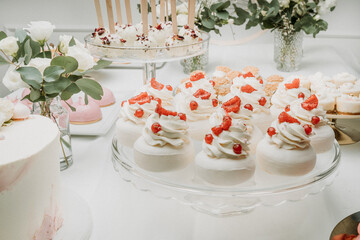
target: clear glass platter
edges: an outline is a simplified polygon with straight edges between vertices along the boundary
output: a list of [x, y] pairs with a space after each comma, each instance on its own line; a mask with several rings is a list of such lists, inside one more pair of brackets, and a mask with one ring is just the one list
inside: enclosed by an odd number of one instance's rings
[[[243, 214], [250, 212], [260, 206], [277, 206], [289, 201], [298, 201], [303, 199], [310, 195], [316, 194], [320, 192], [327, 186], [331, 184], [336, 176], [337, 171], [340, 161], [340, 149], [339, 144], [335, 141], [331, 151], [317, 155], [317, 163], [314, 169], [309, 173], [303, 176], [294, 177], [270, 175], [257, 166], [254, 177], [245, 183], [229, 187], [213, 185], [207, 183], [203, 181], [196, 176], [193, 163], [184, 169], [177, 171], [163, 173], [151, 172], [142, 169], [136, 165], [133, 159], [133, 149], [117, 144], [117, 140], [115, 136], [112, 143], [112, 159], [115, 170], [118, 172], [122, 179], [133, 184], [136, 188], [142, 191], [148, 191], [158, 197], [166, 199], [174, 199], [182, 203], [190, 206], [199, 211], [210, 215], [219, 216], [225, 216]], [[201, 142], [195, 142], [195, 148], [198, 153], [201, 149]]]

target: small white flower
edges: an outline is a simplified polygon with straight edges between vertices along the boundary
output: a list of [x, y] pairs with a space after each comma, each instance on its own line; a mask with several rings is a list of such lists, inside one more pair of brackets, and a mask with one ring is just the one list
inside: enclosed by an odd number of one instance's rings
[[34, 58], [32, 59], [31, 59], [28, 65], [29, 66], [37, 68], [43, 75], [44, 70], [49, 66], [50, 66], [51, 60], [52, 59], [46, 58]]
[[10, 36], [5, 38], [0, 41], [0, 49], [6, 53], [4, 54], [6, 54], [13, 57], [16, 56], [17, 52], [19, 48], [18, 44], [17, 43], [18, 39], [12, 36]]
[[8, 121], [12, 118], [14, 110], [14, 105], [9, 99], [5, 98], [0, 98], [0, 113], [2, 113], [3, 114], [4, 122]]
[[268, 13], [264, 10], [262, 10], [261, 13], [262, 16], [266, 16], [266, 13]]
[[178, 15], [177, 16], [177, 22], [179, 26], [182, 26], [187, 25], [188, 21], [188, 15], [186, 14], [180, 14]]
[[318, 14], [314, 16], [314, 20], [318, 21], [319, 19], [320, 21], [320, 17], [321, 18], [319, 14]]
[[290, 0], [279, 0], [280, 7], [283, 8], [288, 8], [290, 3]]
[[68, 52], [66, 56], [70, 56], [74, 58], [78, 61], [78, 69], [80, 72], [85, 71], [92, 68], [95, 64], [94, 60], [90, 53], [88, 49], [75, 45], [68, 48]]
[[29, 27], [30, 28], [25, 28], [29, 33], [30, 37], [35, 41], [39, 42], [43, 46], [45, 42], [48, 41], [52, 34], [54, 29], [56, 27], [49, 22], [47, 21], [36, 21], [34, 22], [30, 22]]
[[227, 23], [231, 25], [234, 24], [234, 19], [230, 19], [227, 21], [229, 22]]
[[16, 73], [15, 67], [14, 65], [10, 65], [3, 79], [3, 83], [6, 88], [8, 88], [9, 91], [14, 91], [20, 88], [29, 87], [21, 78], [20, 74], [17, 71]]
[[[66, 54], [68, 52], [69, 44], [73, 36], [69, 35], [61, 35], [59, 38], [59, 44], [58, 48], [61, 53]], [[75, 43], [75, 44], [81, 47], [83, 47], [83, 45], [80, 41], [75, 38], [74, 37]]]

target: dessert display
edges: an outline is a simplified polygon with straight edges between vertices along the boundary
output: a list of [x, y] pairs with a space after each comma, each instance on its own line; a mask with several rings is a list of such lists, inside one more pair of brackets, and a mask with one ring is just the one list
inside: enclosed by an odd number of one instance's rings
[[254, 159], [250, 156], [248, 147], [250, 136], [248, 132], [246, 124], [240, 121], [232, 121], [231, 117], [225, 116], [222, 123], [211, 128], [211, 132], [205, 135], [202, 147], [203, 150], [197, 154], [195, 159], [196, 171], [199, 177], [212, 184], [221, 185], [234, 185], [242, 183], [248, 180], [253, 176], [255, 169]]
[[100, 107], [94, 100], [89, 98], [87, 104], [85, 103], [85, 99], [81, 96], [78, 95], [66, 101], [69, 105], [76, 109], [75, 111], [72, 111], [66, 103], [62, 103], [63, 106], [68, 110], [69, 116], [69, 120], [71, 124], [88, 124], [97, 122], [101, 120], [102, 118], [102, 113]]
[[122, 102], [121, 107], [120, 114], [119, 118], [116, 123], [116, 135], [119, 143], [129, 147], [133, 147], [134, 142], [141, 136], [145, 123], [151, 114], [153, 114], [158, 103], [155, 99], [146, 92], [141, 92], [140, 94], [133, 97], [126, 101]]
[[[17, 107], [6, 99], [0, 99], [0, 150], [1, 154], [0, 161], [0, 204], [1, 208], [0, 221], [0, 231], [2, 239], [34, 239], [51, 240], [62, 225], [62, 221], [60, 199], [60, 188], [59, 155], [60, 151], [59, 132], [58, 128], [50, 119], [36, 115], [30, 115], [24, 111], [25, 107]], [[21, 145], [21, 151], [18, 150]], [[17, 120], [10, 121], [15, 118]]]
[[144, 130], [140, 138], [138, 138], [134, 144], [134, 160], [137, 165], [146, 170], [158, 172], [178, 170], [187, 166], [194, 159], [194, 148], [187, 132], [188, 127], [187, 124], [187, 116], [183, 113], [179, 113], [168, 110], [164, 108], [158, 103], [154, 113], [147, 118]]
[[310, 144], [310, 136], [312, 133], [312, 128], [308, 124], [302, 125], [300, 121], [285, 112], [282, 112], [269, 128], [264, 139], [259, 142], [256, 153], [256, 159], [263, 170], [271, 174], [280, 175], [298, 176], [303, 175], [311, 171], [314, 167], [316, 163], [316, 154], [313, 148]]

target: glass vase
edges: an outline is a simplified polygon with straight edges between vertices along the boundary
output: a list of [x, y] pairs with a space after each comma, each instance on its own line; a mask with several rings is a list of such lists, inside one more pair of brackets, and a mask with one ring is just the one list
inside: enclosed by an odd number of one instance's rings
[[180, 62], [183, 67], [183, 72], [187, 74], [189, 74], [194, 71], [197, 70], [205, 70], [206, 67], [208, 63], [208, 56], [209, 54], [207, 50], [206, 53], [202, 54], [198, 56], [193, 57], [181, 60]]
[[303, 50], [302, 46], [303, 42], [303, 31], [298, 32], [288, 31], [277, 29], [274, 32], [274, 59], [276, 66], [279, 71], [286, 72], [290, 72], [299, 70], [300, 63], [303, 55]]
[[59, 129], [60, 133], [60, 140], [61, 152], [59, 157], [60, 163], [60, 170], [64, 170], [70, 167], [73, 163], [71, 141], [69, 126], [69, 113], [61, 104], [60, 97], [55, 97], [57, 98], [52, 98], [45, 101], [38, 102], [33, 105], [33, 114], [39, 114], [46, 117], [50, 118], [56, 124]]

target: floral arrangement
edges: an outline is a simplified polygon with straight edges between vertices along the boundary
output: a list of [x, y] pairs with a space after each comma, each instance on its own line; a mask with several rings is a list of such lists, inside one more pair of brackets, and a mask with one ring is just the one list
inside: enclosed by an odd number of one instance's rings
[[[14, 110], [14, 106], [12, 102], [9, 100], [5, 98], [0, 98], [0, 130], [2, 126], [8, 124], [12, 118]], [[0, 135], [0, 141], [1, 139], [1, 133]]]
[[[30, 88], [30, 94], [24, 97], [32, 102], [38, 102], [42, 105], [41, 110], [41, 114], [49, 117], [50, 112], [50, 108], [45, 106], [46, 102], [59, 96], [63, 100], [68, 100], [72, 95], [81, 91], [85, 93], [85, 102], [89, 96], [95, 99], [100, 100], [103, 94], [102, 86], [92, 79], [86, 78], [86, 74], [93, 70], [99, 69], [109, 65], [112, 62], [101, 60], [95, 62], [89, 51], [76, 39], [71, 36], [66, 35], [60, 36], [59, 43], [56, 47], [52, 44], [48, 42], [55, 28], [50, 22], [39, 21], [37, 22], [31, 22], [28, 28], [16, 30], [15, 36], [7, 36], [4, 32], [0, 32], [0, 64], [9, 64], [10, 66], [3, 79], [3, 84], [11, 91], [24, 87]], [[70, 106], [71, 110], [76, 110]]]
[[246, 16], [247, 21], [246, 25], [246, 29], [259, 25], [263, 29], [278, 29], [282, 31], [284, 35], [288, 35], [294, 32], [299, 32], [302, 30], [307, 34], [311, 34], [315, 37], [319, 32], [327, 30], [328, 24], [321, 18], [326, 14], [334, 10], [336, 5], [336, 0], [259, 0], [255, 1], [249, 0], [248, 3], [247, 10], [237, 7], [236, 12], [238, 16]]

